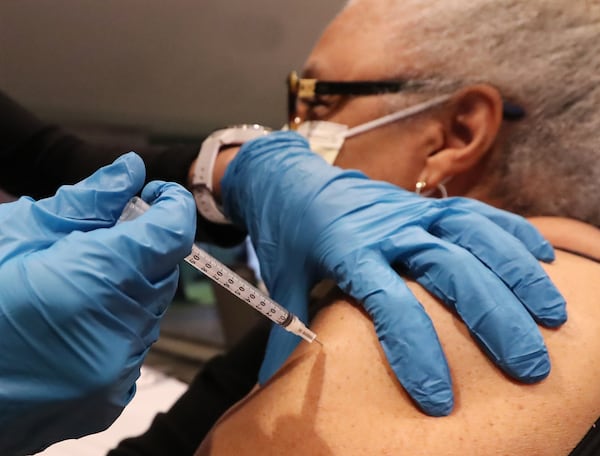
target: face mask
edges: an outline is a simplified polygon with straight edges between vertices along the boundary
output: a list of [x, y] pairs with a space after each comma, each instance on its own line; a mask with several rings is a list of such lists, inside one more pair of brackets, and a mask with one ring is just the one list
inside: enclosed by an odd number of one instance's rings
[[333, 164], [343, 145], [346, 139], [401, 119], [415, 115], [444, 102], [450, 98], [450, 95], [444, 95], [399, 111], [359, 125], [352, 128], [342, 124], [326, 121], [306, 121], [301, 123], [298, 127], [297, 132], [306, 138], [309, 142], [311, 150], [323, 157], [329, 164]]

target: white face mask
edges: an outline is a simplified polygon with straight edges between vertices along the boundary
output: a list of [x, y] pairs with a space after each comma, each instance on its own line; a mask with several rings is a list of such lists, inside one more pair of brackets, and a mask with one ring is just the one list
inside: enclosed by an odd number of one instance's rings
[[333, 122], [325, 121], [306, 121], [301, 123], [298, 127], [297, 132], [306, 138], [309, 142], [311, 150], [323, 157], [329, 164], [333, 164], [343, 145], [346, 139], [401, 119], [415, 115], [444, 102], [450, 98], [450, 95], [443, 95], [413, 106], [351, 128], [345, 125]]

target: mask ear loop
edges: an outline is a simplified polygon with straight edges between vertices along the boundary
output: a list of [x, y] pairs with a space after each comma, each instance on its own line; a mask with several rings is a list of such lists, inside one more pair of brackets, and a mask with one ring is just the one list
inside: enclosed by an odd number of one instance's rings
[[[423, 189], [427, 186], [427, 182], [423, 180], [417, 182], [415, 186], [415, 193], [420, 196], [428, 197], [434, 193], [434, 189], [428, 190], [422, 194]], [[448, 198], [448, 193], [445, 184], [451, 180], [452, 175], [444, 180], [436, 186], [441, 195], [441, 199]]]
[[384, 116], [354, 127], [347, 130], [342, 136], [346, 139], [376, 128], [420, 113], [437, 105], [441, 104], [451, 98], [451, 95], [442, 95], [427, 101], [393, 113]]

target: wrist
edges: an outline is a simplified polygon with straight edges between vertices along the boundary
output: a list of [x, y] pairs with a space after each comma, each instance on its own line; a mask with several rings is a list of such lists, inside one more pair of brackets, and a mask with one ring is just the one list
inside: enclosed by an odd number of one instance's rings
[[[285, 131], [274, 133], [245, 145], [229, 165], [221, 182], [221, 200], [229, 215], [235, 223], [251, 231], [250, 225], [256, 220], [264, 220], [267, 213], [277, 213], [284, 207], [302, 207], [308, 204], [330, 181], [335, 179], [342, 171], [338, 168], [328, 165], [324, 159], [310, 150], [308, 142], [297, 133]], [[292, 211], [296, 217], [301, 216], [296, 211]]]
[[213, 196], [219, 204], [221, 201], [221, 182], [225, 174], [227, 168], [239, 151], [241, 146], [236, 145], [223, 148], [219, 153], [215, 161], [215, 165], [213, 171]]
[[[214, 167], [212, 174], [213, 189], [212, 193], [216, 201], [220, 203], [221, 199], [221, 182], [228, 166], [240, 149], [240, 146], [232, 146], [223, 148], [216, 157]], [[196, 166], [196, 159], [190, 164], [187, 180], [188, 184], [188, 188], [192, 188], [193, 182], [194, 170]]]
[[201, 146], [197, 159], [192, 166], [191, 187], [196, 203], [197, 209], [205, 219], [214, 223], [225, 224], [232, 223], [225, 216], [220, 204], [221, 182], [228, 166], [235, 156], [241, 145], [250, 140], [267, 134], [272, 130], [258, 125], [240, 125], [215, 131], [205, 139]]

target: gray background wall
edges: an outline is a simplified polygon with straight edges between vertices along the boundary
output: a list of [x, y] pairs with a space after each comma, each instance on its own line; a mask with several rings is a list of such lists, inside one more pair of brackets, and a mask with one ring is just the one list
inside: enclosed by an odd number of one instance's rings
[[0, 88], [45, 118], [71, 125], [92, 125], [115, 126], [157, 134], [195, 136], [220, 126], [243, 122], [258, 122], [277, 127], [285, 120], [285, 101], [284, 78], [290, 69], [299, 68], [323, 27], [345, 1], [341, 0], [305, 0], [299, 1], [251, 0], [0, 0]]

